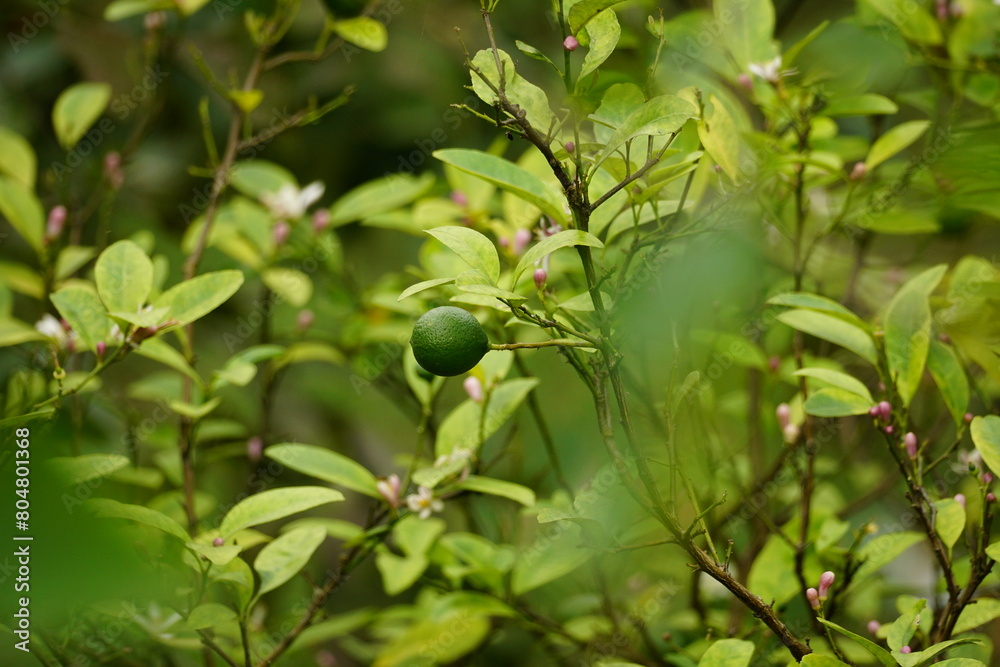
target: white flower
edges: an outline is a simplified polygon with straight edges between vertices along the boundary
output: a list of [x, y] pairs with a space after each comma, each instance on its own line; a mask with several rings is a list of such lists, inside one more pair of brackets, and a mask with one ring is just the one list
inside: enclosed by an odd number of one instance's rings
[[67, 340], [67, 335], [60, 322], [50, 314], [46, 314], [34, 325], [37, 331], [54, 342], [61, 347], [66, 345]]
[[325, 190], [323, 183], [316, 181], [300, 190], [292, 184], [283, 185], [278, 191], [263, 194], [260, 199], [268, 208], [274, 217], [283, 220], [297, 219], [303, 216], [308, 208], [322, 197]]
[[748, 66], [751, 73], [762, 79], [771, 83], [775, 83], [781, 78], [794, 73], [795, 69], [785, 70], [781, 70], [782, 59], [780, 55], [773, 59], [764, 63], [752, 63]]
[[421, 519], [425, 519], [429, 517], [432, 512], [439, 512], [443, 510], [444, 504], [441, 500], [433, 497], [433, 492], [430, 488], [423, 486], [418, 487], [418, 493], [407, 496], [406, 503], [410, 510], [417, 513]]

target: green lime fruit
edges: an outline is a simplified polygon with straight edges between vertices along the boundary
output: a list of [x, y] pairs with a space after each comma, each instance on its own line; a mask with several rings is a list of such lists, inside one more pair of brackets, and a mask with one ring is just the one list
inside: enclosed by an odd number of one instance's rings
[[460, 308], [451, 306], [444, 306], [430, 310], [419, 318], [414, 327], [410, 342], [416, 360], [422, 368], [436, 375], [449, 377], [465, 373], [474, 367], [491, 348], [488, 336], [476, 318], [468, 312]]

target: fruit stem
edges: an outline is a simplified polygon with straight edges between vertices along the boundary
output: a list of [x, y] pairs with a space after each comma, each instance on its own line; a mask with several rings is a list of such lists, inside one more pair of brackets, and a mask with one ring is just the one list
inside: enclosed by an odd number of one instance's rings
[[556, 346], [569, 347], [576, 347], [596, 349], [591, 343], [583, 341], [574, 341], [563, 339], [554, 339], [537, 342], [510, 343], [500, 344], [490, 343], [490, 350], [511, 350], [529, 348], [536, 348]]

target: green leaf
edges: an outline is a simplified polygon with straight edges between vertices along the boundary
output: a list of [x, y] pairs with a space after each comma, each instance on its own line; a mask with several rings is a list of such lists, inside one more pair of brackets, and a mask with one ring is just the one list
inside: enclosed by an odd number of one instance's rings
[[130, 464], [129, 458], [116, 454], [87, 454], [74, 457], [54, 457], [47, 462], [57, 474], [63, 477], [63, 481], [69, 486], [73, 486], [96, 479], [106, 477]]
[[329, 344], [316, 341], [302, 341], [291, 345], [281, 356], [274, 361], [275, 370], [293, 364], [307, 362], [324, 362], [336, 365], [343, 365], [345, 361], [343, 354], [338, 350]]
[[577, 35], [582, 28], [586, 26], [596, 17], [612, 6], [625, 0], [581, 0], [571, 6], [568, 13], [568, 21], [571, 34]]
[[403, 557], [398, 556], [383, 548], [376, 555], [376, 566], [382, 576], [384, 591], [391, 596], [397, 595], [410, 588], [420, 577], [427, 568], [429, 564], [427, 557], [422, 555]]
[[20, 135], [8, 128], [0, 126], [0, 174], [8, 176], [19, 185], [29, 192], [34, 189], [37, 166], [37, 160], [35, 152], [29, 142]]
[[458, 226], [444, 226], [429, 230], [428, 233], [457, 254], [474, 269], [481, 271], [490, 280], [490, 284], [495, 286], [500, 276], [500, 267], [498, 254], [494, 245], [486, 236], [470, 228]]
[[747, 667], [752, 659], [754, 651], [754, 643], [738, 639], [722, 639], [711, 644], [702, 656], [698, 663], [698, 667]]
[[862, 564], [854, 581], [859, 582], [865, 577], [871, 575], [884, 566], [890, 563], [910, 547], [922, 541], [925, 536], [921, 533], [913, 531], [905, 531], [879, 535], [863, 544], [858, 553], [857, 558]]
[[218, 307], [236, 293], [245, 280], [240, 270], [224, 270], [204, 274], [178, 284], [161, 294], [153, 303], [154, 307], [169, 307], [169, 318], [175, 320], [177, 324], [185, 325], [202, 317]]
[[863, 383], [852, 376], [842, 372], [824, 368], [804, 368], [792, 373], [796, 376], [800, 376], [811, 377], [844, 390], [865, 399], [869, 406], [875, 402], [868, 389]]
[[537, 207], [545, 214], [562, 224], [567, 224], [566, 202], [565, 198], [527, 170], [505, 159], [479, 151], [464, 149], [443, 149], [433, 152], [434, 157], [462, 171], [478, 177], [508, 192]]
[[550, 65], [557, 71], [559, 71], [558, 66], [546, 55], [536, 48], [520, 40], [515, 40], [515, 44], [519, 51], [531, 58], [539, 61], [548, 63]]
[[841, 346], [854, 352], [874, 365], [877, 360], [877, 354], [874, 342], [870, 335], [864, 330], [837, 317], [816, 311], [800, 309], [796, 309], [777, 314], [777, 319], [791, 327]]
[[927, 360], [927, 367], [937, 386], [956, 424], [962, 424], [970, 399], [970, 392], [968, 380], [962, 365], [953, 349], [933, 338], [930, 342]]
[[273, 193], [288, 185], [298, 188], [297, 181], [290, 171], [279, 165], [263, 160], [248, 160], [235, 163], [230, 172], [230, 184], [240, 192], [250, 197], [257, 198], [266, 193]]
[[802, 292], [790, 292], [777, 295], [768, 299], [767, 303], [771, 305], [785, 306], [819, 311], [827, 314], [834, 315], [849, 322], [866, 331], [868, 326], [856, 315], [848, 309], [832, 299], [814, 294]]
[[92, 351], [96, 349], [96, 343], [104, 341], [109, 334], [111, 325], [106, 315], [106, 309], [98, 297], [92, 290], [79, 286], [67, 286], [50, 295], [50, 299], [62, 318], [66, 320], [78, 335], [80, 340], [87, 349]]
[[202, 419], [213, 411], [217, 407], [221, 404], [222, 396], [218, 396], [201, 403], [197, 403], [187, 402], [175, 399], [167, 401], [168, 406], [175, 412], [180, 415], [195, 421]]
[[284, 267], [270, 267], [261, 272], [261, 278], [264, 284], [284, 301], [295, 307], [300, 308], [306, 305], [313, 295], [313, 284], [310, 278], [303, 272], [295, 269]]
[[95, 265], [95, 280], [98, 293], [107, 310], [137, 313], [145, 303], [153, 284], [153, 265], [146, 253], [135, 242], [124, 240], [113, 244], [102, 252]]
[[415, 515], [410, 514], [400, 519], [393, 529], [393, 537], [396, 543], [407, 556], [426, 556], [437, 539], [448, 528], [443, 520], [434, 518], [421, 519]]
[[935, 664], [935, 667], [987, 667], [986, 664], [979, 660], [968, 658], [955, 658], [951, 659], [947, 659]]
[[94, 511], [95, 515], [101, 518], [117, 518], [137, 522], [154, 528], [179, 539], [185, 543], [189, 541], [190, 537], [185, 529], [174, 520], [162, 513], [144, 506], [122, 503], [115, 500], [104, 498], [98, 498], [86, 501], [86, 507]]
[[1000, 600], [993, 598], [981, 597], [973, 600], [961, 613], [953, 631], [954, 634], [970, 631], [1000, 617]]
[[196, 12], [209, 2], [209, 0], [174, 0], [182, 15], [189, 16]]
[[374, 52], [381, 52], [387, 47], [388, 35], [385, 26], [380, 22], [370, 17], [360, 17], [338, 20], [333, 23], [333, 30], [346, 41], [366, 50]]
[[703, 145], [705, 150], [733, 182], [740, 183], [745, 180], [741, 165], [742, 142], [736, 123], [725, 104], [712, 93], [708, 100], [708, 105], [711, 109], [711, 117], [699, 120], [698, 125], [698, 136]]
[[182, 354], [161, 338], [153, 338], [145, 341], [135, 350], [136, 354], [155, 361], [180, 372], [193, 380], [200, 387], [205, 387], [205, 382], [190, 365]]
[[107, 21], [117, 21], [134, 16], [160, 10], [167, 10], [176, 8], [176, 4], [170, 0], [115, 0], [106, 7], [104, 11], [104, 19]]
[[870, 5], [880, 14], [898, 27], [901, 33], [908, 39], [922, 44], [937, 45], [942, 43], [942, 35], [940, 27], [934, 17], [922, 6], [909, 0], [866, 0]]
[[966, 525], [966, 512], [964, 507], [952, 498], [947, 498], [934, 502], [936, 512], [933, 526], [946, 547], [951, 550], [963, 533]]
[[223, 566], [228, 564], [237, 558], [241, 550], [240, 546], [232, 545], [215, 547], [214, 544], [207, 544], [192, 542], [187, 542], [186, 547], [216, 566]]
[[103, 113], [111, 98], [112, 88], [106, 83], [85, 82], [74, 85], [62, 92], [56, 100], [52, 113], [52, 121], [56, 136], [64, 150], [71, 150]]
[[595, 163], [595, 167], [601, 164], [626, 142], [639, 136], [663, 136], [677, 132], [690, 119], [696, 117], [697, 111], [691, 103], [679, 97], [671, 95], [661, 95], [645, 102], [628, 116], [610, 137], [605, 148]]
[[891, 653], [877, 644], [838, 625], [825, 619], [819, 618], [820, 622], [834, 630], [852, 639], [858, 643], [874, 657], [879, 663], [885, 667], [896, 667], [896, 661]]
[[[614, 11], [609, 9], [602, 12], [587, 24], [584, 30], [586, 37], [587, 52], [577, 78], [577, 88], [579, 89], [584, 78], [598, 69], [614, 51], [619, 41], [621, 34], [620, 24]], [[572, 8], [574, 9], [579, 6], [579, 3]]]
[[837, 417], [866, 414], [873, 404], [872, 400], [863, 398], [857, 394], [838, 387], [820, 389], [810, 394], [804, 404], [805, 411], [810, 414], [821, 417]]
[[491, 48], [478, 51], [471, 63], [493, 86], [488, 85], [475, 71], [471, 71], [471, 81], [473, 90], [479, 98], [491, 107], [496, 107], [497, 98], [494, 88], [500, 88], [497, 64], [498, 56], [504, 73], [506, 98], [524, 112], [526, 120], [538, 131], [544, 132], [543, 128], [549, 128], [555, 119], [545, 93], [542, 89], [519, 75], [509, 54], [498, 48], [496, 56]]
[[96, 248], [70, 245], [63, 248], [60, 252], [57, 258], [55, 268], [55, 277], [57, 281], [62, 281], [69, 277], [89, 262], [96, 254]]
[[503, 497], [519, 503], [527, 507], [535, 505], [535, 495], [532, 490], [519, 484], [487, 477], [470, 475], [452, 487], [458, 489]]
[[773, 598], [779, 606], [791, 600], [800, 590], [794, 579], [787, 576], [787, 572], [794, 570], [794, 552], [779, 535], [770, 535], [760, 552], [751, 565], [748, 577], [747, 585], [753, 593], [769, 603]]
[[393, 174], [361, 185], [349, 191], [332, 204], [329, 210], [331, 227], [335, 227], [366, 218], [398, 208], [410, 203], [425, 194], [433, 186], [434, 176], [428, 173], [418, 177], [405, 174]]
[[751, 63], [762, 64], [774, 58], [777, 54], [777, 50], [772, 40], [775, 26], [775, 15], [771, 0], [716, 0], [713, 4], [715, 18], [722, 31], [720, 45], [729, 50], [740, 71], [747, 72]]
[[363, 466], [350, 458], [325, 448], [304, 444], [287, 443], [270, 446], [265, 451], [265, 455], [287, 467], [310, 476], [377, 498], [381, 497], [377, 490], [375, 476]]
[[345, 500], [343, 494], [338, 491], [321, 487], [307, 486], [293, 487], [267, 490], [246, 498], [231, 508], [222, 521], [219, 530], [220, 535], [226, 540], [241, 529], [279, 519], [323, 504]]
[[547, 534], [542, 536], [518, 558], [512, 573], [511, 590], [517, 596], [527, 593], [570, 573], [590, 559], [594, 552], [590, 549], [580, 548], [576, 529], [560, 531], [553, 537]]
[[291, 579], [306, 565], [313, 554], [326, 538], [326, 532], [321, 526], [306, 526], [284, 533], [262, 548], [254, 563], [254, 569], [260, 574], [260, 587], [258, 595], [274, 590]]
[[866, 167], [870, 172], [886, 160], [897, 154], [909, 146], [922, 136], [930, 126], [930, 121], [908, 121], [894, 127], [878, 138], [872, 145], [865, 162]]
[[237, 620], [237, 616], [236, 612], [230, 608], [218, 603], [206, 603], [199, 606], [192, 610], [185, 622], [185, 626], [190, 630], [196, 630], [214, 627]]
[[228, 90], [228, 97], [244, 113], [249, 114], [260, 105], [264, 98], [263, 91], [256, 89], [247, 90], [239, 89]]
[[922, 651], [914, 653], [904, 654], [897, 651], [893, 651], [892, 656], [901, 667], [916, 667], [923, 664], [928, 661], [936, 655], [954, 646], [959, 645], [973, 643], [977, 643], [981, 640], [972, 638], [962, 638], [938, 643]]
[[7, 219], [11, 225], [29, 244], [37, 252], [42, 252], [45, 223], [43, 209], [35, 194], [18, 182], [0, 175], [0, 215]]
[[987, 466], [995, 473], [1000, 473], [1000, 416], [993, 415], [977, 416], [971, 422], [970, 429], [972, 440]]
[[525, 300], [525, 297], [516, 293], [493, 286], [493, 281], [485, 275], [482, 271], [473, 269], [462, 273], [457, 276], [454, 282], [455, 287], [466, 293], [475, 294], [510, 300], [514, 301]]
[[947, 266], [942, 264], [923, 271], [903, 285], [890, 302], [885, 315], [884, 342], [890, 375], [894, 381], [904, 405], [908, 406], [914, 395], [921, 379], [929, 350], [931, 334], [931, 316], [929, 297], [945, 273]]
[[516, 286], [519, 277], [533, 264], [558, 249], [573, 246], [586, 246], [598, 248], [604, 248], [603, 244], [598, 238], [587, 232], [580, 230], [563, 230], [551, 236], [547, 237], [527, 250], [518, 263], [513, 273], [511, 283], [512, 287]]
[[863, 94], [861, 95], [835, 98], [821, 111], [824, 115], [832, 117], [845, 116], [859, 116], [893, 114], [898, 113], [898, 106], [890, 100], [880, 95], [872, 94]]
[[452, 411], [442, 422], [438, 430], [435, 446], [435, 456], [450, 455], [455, 449], [467, 449], [476, 450], [480, 444], [479, 435], [481, 423], [483, 440], [487, 439], [501, 427], [511, 416], [527, 395], [538, 383], [538, 378], [518, 378], [501, 383], [492, 390], [488, 403], [486, 416], [481, 419], [482, 406], [470, 399], [465, 401]]
[[803, 657], [803, 658], [799, 665], [806, 667], [849, 667], [847, 664], [835, 658], [828, 656], [815, 653], [811, 653]]
[[[492, 626], [488, 617], [459, 608], [448, 610], [420, 610], [413, 623], [396, 635], [375, 657], [371, 667], [410, 667], [455, 664], [463, 656], [471, 652], [488, 637]], [[433, 664], [427, 659], [433, 655]]]
[[401, 301], [408, 297], [428, 289], [453, 282], [455, 278], [440, 278], [438, 279], [433, 279], [420, 282], [404, 290], [398, 298], [397, 301]]
[[897, 651], [908, 644], [915, 633], [917, 629], [918, 620], [927, 603], [926, 599], [920, 599], [915, 603], [911, 609], [901, 615], [892, 625], [889, 630], [887, 638], [887, 643], [891, 650]]

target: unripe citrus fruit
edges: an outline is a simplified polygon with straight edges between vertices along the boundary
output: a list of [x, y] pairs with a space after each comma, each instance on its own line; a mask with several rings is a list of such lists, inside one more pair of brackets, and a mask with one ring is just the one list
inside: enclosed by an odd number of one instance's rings
[[490, 348], [488, 336], [476, 318], [465, 310], [450, 305], [431, 309], [417, 320], [410, 341], [416, 361], [427, 371], [440, 376], [455, 376], [466, 372], [475, 366]]

